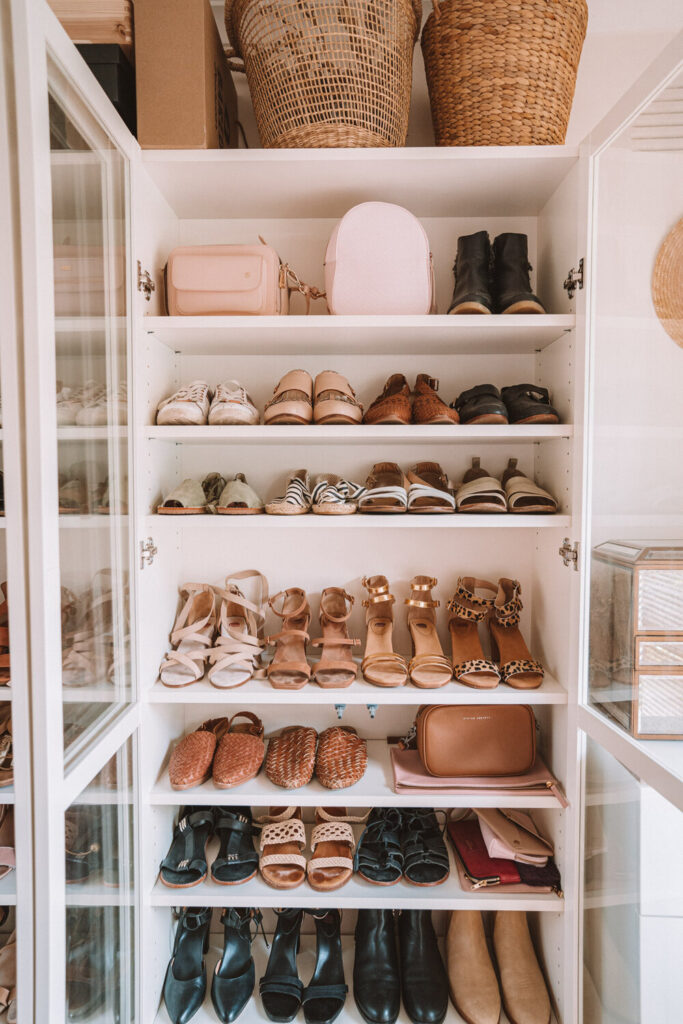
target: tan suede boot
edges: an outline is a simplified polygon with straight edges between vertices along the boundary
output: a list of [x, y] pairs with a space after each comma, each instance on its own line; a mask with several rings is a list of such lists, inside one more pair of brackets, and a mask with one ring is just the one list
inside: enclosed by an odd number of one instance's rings
[[450, 918], [446, 942], [448, 977], [451, 997], [458, 1012], [467, 1024], [498, 1024], [501, 1008], [501, 1000], [497, 980], [488, 949], [480, 911], [453, 911]]
[[499, 970], [504, 1007], [511, 1024], [550, 1024], [550, 1002], [544, 978], [538, 963], [529, 932], [526, 914], [522, 912], [505, 911], [496, 913], [493, 936], [494, 948]]

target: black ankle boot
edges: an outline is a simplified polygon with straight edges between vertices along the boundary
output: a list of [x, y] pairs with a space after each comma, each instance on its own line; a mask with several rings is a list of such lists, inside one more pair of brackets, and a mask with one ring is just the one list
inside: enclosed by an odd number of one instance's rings
[[313, 976], [305, 989], [302, 1001], [306, 1024], [331, 1024], [338, 1016], [343, 1008], [348, 990], [344, 977], [340, 926], [341, 922], [340, 912], [335, 909], [326, 911], [321, 909], [308, 911], [315, 920], [316, 928], [316, 964]]
[[455, 281], [453, 296], [448, 314], [489, 314], [493, 312], [493, 302], [491, 293], [490, 278], [491, 248], [487, 231], [481, 231], [474, 234], [458, 238], [456, 259], [453, 270]]
[[255, 981], [255, 968], [251, 950], [251, 944], [254, 937], [251, 928], [253, 922], [257, 930], [262, 921], [262, 915], [258, 910], [225, 908], [220, 921], [224, 924], [224, 947], [222, 956], [212, 977], [211, 997], [214, 1008], [219, 1019], [224, 1024], [231, 1024], [240, 1014], [253, 993]]
[[449, 995], [447, 977], [438, 946], [429, 910], [401, 910], [398, 923], [402, 992], [404, 1007], [413, 1024], [442, 1024], [447, 1012]]
[[172, 1024], [187, 1024], [201, 1007], [206, 991], [206, 969], [203, 955], [208, 951], [211, 916], [211, 908], [186, 908], [181, 914], [177, 926], [173, 954], [167, 969], [163, 991], [165, 1005]]
[[529, 273], [531, 269], [528, 259], [527, 236], [523, 234], [505, 233], [495, 239], [493, 247], [493, 287], [495, 312], [513, 314], [544, 313], [545, 311], [537, 296], [532, 292]]
[[278, 923], [273, 939], [265, 975], [260, 979], [259, 986], [263, 1009], [270, 1020], [282, 1024], [287, 1024], [293, 1020], [300, 1008], [303, 991], [303, 984], [299, 978], [296, 961], [300, 940], [300, 932], [303, 913], [301, 909], [288, 908], [283, 910], [278, 910]]
[[395, 1024], [400, 1011], [400, 979], [393, 910], [359, 909], [355, 934], [354, 986], [353, 991], [357, 1007], [366, 1024]]

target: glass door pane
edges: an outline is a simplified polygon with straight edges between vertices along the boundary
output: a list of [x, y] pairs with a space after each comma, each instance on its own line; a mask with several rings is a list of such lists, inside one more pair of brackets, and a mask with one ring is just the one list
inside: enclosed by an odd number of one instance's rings
[[74, 758], [120, 707], [131, 700], [130, 616], [129, 599], [127, 340], [128, 163], [53, 64], [49, 64], [49, 98], [54, 270], [56, 371], [55, 392], [58, 451], [64, 743], [66, 761]]
[[134, 789], [133, 744], [132, 737], [113, 757], [65, 812], [66, 948], [66, 1022], [95, 1020], [100, 1024], [131, 1024], [135, 1018], [135, 974], [134, 829], [133, 796]]

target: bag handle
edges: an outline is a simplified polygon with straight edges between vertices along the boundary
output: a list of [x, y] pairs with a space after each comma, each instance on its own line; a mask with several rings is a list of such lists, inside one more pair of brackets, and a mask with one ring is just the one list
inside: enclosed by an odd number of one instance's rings
[[[280, 263], [279, 287], [282, 289], [287, 289], [289, 294], [296, 291], [304, 295], [306, 302], [306, 315], [310, 315], [310, 310], [311, 300], [316, 300], [322, 298], [326, 298], [326, 291], [320, 291], [317, 287], [309, 285], [302, 281], [294, 270], [286, 263]], [[268, 244], [259, 234], [258, 239], [263, 245], [267, 246]]]

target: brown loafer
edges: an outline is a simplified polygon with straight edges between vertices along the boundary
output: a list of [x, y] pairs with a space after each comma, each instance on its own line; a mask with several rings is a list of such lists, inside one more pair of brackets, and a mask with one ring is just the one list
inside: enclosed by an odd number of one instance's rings
[[270, 739], [267, 752], [265, 769], [268, 777], [274, 784], [286, 789], [296, 789], [310, 782], [313, 776], [317, 738], [316, 729], [300, 726], [294, 726], [283, 729], [280, 735]]
[[273, 396], [265, 405], [263, 420], [265, 425], [292, 424], [311, 424], [313, 417], [313, 380], [306, 370], [292, 370], [285, 374], [275, 387]]
[[[213, 763], [213, 781], [216, 788], [233, 788], [255, 777], [258, 773], [265, 757], [264, 730], [261, 720], [253, 713], [246, 711], [235, 714], [230, 722], [229, 730], [225, 733], [218, 746]], [[247, 718], [247, 722], [234, 723], [237, 718]]]
[[363, 421], [367, 424], [411, 424], [411, 401], [410, 390], [404, 374], [394, 374], [387, 380], [383, 392], [375, 399], [366, 412]]
[[359, 737], [351, 727], [334, 726], [320, 734], [315, 767], [317, 778], [323, 786], [329, 789], [339, 789], [351, 786], [362, 779], [367, 767], [367, 742]]
[[228, 730], [230, 720], [226, 717], [205, 721], [197, 730], [183, 737], [171, 754], [168, 769], [170, 783], [173, 789], [184, 790], [201, 784], [210, 778], [214, 756], [218, 742]]
[[460, 420], [458, 412], [447, 405], [437, 394], [439, 381], [425, 374], [419, 374], [416, 380], [413, 398], [413, 423], [418, 424], [457, 424]]

